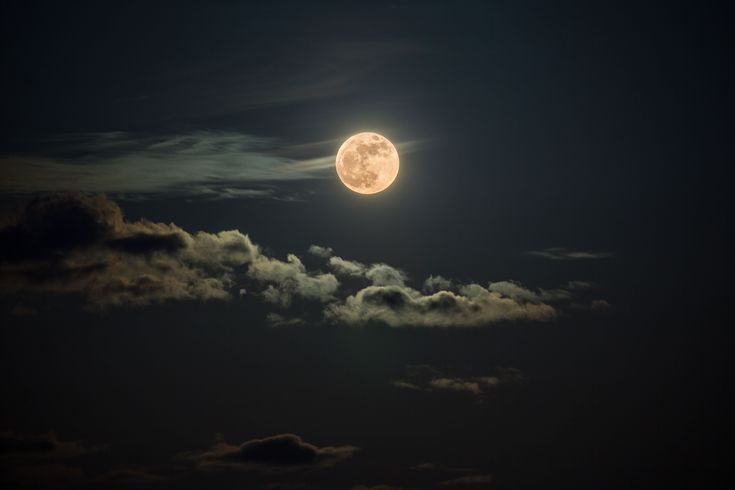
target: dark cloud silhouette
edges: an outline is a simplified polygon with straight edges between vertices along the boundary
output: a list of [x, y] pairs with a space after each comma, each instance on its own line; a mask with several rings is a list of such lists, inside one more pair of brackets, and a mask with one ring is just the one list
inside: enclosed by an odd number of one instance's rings
[[210, 470], [223, 470], [230, 469], [241, 470], [262, 469], [274, 471], [311, 467], [327, 467], [351, 457], [358, 449], [353, 446], [332, 446], [318, 447], [305, 441], [295, 434], [280, 434], [260, 439], [255, 439], [247, 441], [239, 445], [233, 445], [223, 442], [219, 442], [205, 451], [181, 454], [179, 458], [193, 461], [197, 469]]

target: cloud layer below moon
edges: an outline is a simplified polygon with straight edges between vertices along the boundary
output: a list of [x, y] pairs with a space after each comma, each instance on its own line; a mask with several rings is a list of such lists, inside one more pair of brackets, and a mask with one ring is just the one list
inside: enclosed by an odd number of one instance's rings
[[[558, 289], [532, 291], [510, 280], [487, 284], [458, 283], [439, 276], [431, 276], [425, 280], [421, 291], [410, 286], [408, 277], [403, 271], [384, 263], [365, 264], [336, 256], [331, 248], [314, 245], [309, 250], [312, 258], [322, 262], [323, 269], [309, 270], [298, 255], [288, 254], [284, 260], [269, 256], [246, 234], [238, 230], [188, 232], [175, 224], [126, 220], [119, 205], [102, 195], [54, 194], [32, 199], [0, 229], [0, 294], [23, 292], [79, 295], [91, 310], [125, 306], [140, 306], [174, 300], [231, 300], [246, 291], [277, 308], [267, 318], [272, 325], [295, 325], [307, 322], [327, 322], [350, 325], [383, 324], [394, 327], [407, 326], [423, 327], [478, 326], [513, 320], [546, 321], [555, 318], [564, 307], [577, 300], [583, 282], [575, 282]], [[299, 308], [293, 307], [295, 299], [299, 299]]]

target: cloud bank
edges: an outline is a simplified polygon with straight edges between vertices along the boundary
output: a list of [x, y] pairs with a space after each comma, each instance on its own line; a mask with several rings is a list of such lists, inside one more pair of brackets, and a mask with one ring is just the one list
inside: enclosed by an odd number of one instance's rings
[[[576, 280], [560, 288], [531, 290], [514, 281], [499, 281], [486, 284], [460, 283], [438, 276], [428, 276], [420, 290], [411, 287], [406, 272], [385, 263], [366, 264], [337, 256], [331, 248], [313, 245], [308, 250], [327, 270], [309, 270], [299, 256], [289, 253], [284, 260], [269, 256], [247, 235], [238, 230], [188, 232], [175, 224], [126, 219], [118, 205], [103, 195], [51, 194], [32, 199], [0, 229], [0, 293], [64, 293], [79, 295], [91, 309], [102, 309], [117, 306], [140, 306], [174, 300], [183, 301], [229, 300], [246, 294], [257, 297], [280, 308], [293, 308], [295, 299], [315, 303], [321, 315], [312, 321], [349, 325], [384, 324], [393, 327], [476, 327], [506, 321], [548, 321], [558, 316], [564, 305], [571, 305], [579, 293], [592, 287], [589, 283]], [[307, 321], [298, 314], [273, 312], [267, 319], [272, 326], [298, 325]], [[607, 303], [597, 298], [594, 309], [602, 310]]]

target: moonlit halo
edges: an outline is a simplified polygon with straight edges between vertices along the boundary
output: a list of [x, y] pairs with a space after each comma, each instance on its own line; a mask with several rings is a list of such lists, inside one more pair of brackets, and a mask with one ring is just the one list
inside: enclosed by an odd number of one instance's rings
[[336, 168], [338, 176], [344, 185], [352, 191], [362, 194], [373, 194], [383, 191], [392, 184], [398, 174], [399, 166], [399, 160], [398, 153], [394, 145], [386, 138], [379, 134], [371, 132], [362, 132], [349, 137], [341, 146], [336, 156]]

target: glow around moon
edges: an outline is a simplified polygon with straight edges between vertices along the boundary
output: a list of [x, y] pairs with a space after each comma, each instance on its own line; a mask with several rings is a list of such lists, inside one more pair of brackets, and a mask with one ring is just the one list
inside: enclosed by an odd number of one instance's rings
[[336, 162], [336, 168], [338, 176], [345, 186], [355, 192], [363, 194], [373, 194], [383, 191], [392, 184], [398, 174], [399, 166], [399, 160], [398, 153], [394, 145], [386, 138], [376, 133], [364, 132], [353, 135], [344, 142], [337, 153]]

